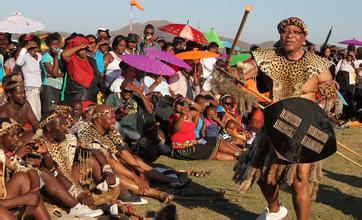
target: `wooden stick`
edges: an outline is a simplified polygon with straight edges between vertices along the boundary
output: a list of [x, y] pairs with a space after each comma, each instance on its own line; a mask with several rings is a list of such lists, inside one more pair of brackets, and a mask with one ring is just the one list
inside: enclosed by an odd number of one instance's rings
[[245, 24], [247, 17], [249, 13], [252, 9], [252, 7], [250, 5], [246, 5], [244, 8], [244, 14], [238, 30], [232, 45], [232, 48], [231, 48], [227, 58], [226, 61], [226, 66], [228, 66], [230, 62], [230, 59], [235, 48], [241, 33]]
[[216, 67], [216, 69], [227, 75], [237, 82], [237, 83], [241, 84], [244, 89], [250, 92], [254, 95], [261, 98], [270, 104], [274, 103], [273, 102], [272, 100], [262, 94], [261, 94], [256, 90], [252, 88], [251, 88], [242, 81], [238, 79], [233, 76], [228, 72], [224, 69], [220, 67]]
[[351, 152], [359, 157], [362, 157], [361, 155], [354, 151], [350, 148], [340, 142], [337, 141], [337, 144], [343, 148]]
[[336, 151], [337, 155], [338, 155], [346, 159], [356, 165], [360, 167], [362, 167], [362, 165], [361, 165], [357, 162], [351, 159], [345, 155], [341, 153], [338, 151]]

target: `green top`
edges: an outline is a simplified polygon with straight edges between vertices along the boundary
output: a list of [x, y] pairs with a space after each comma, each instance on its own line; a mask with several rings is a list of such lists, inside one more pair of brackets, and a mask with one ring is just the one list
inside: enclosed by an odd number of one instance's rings
[[137, 96], [133, 95], [128, 102], [125, 101], [120, 94], [121, 93], [112, 93], [107, 99], [106, 104], [116, 109], [118, 108], [122, 108], [126, 105], [129, 109], [128, 115], [122, 118], [119, 122], [121, 126], [121, 127], [125, 127], [137, 130], [137, 117], [139, 110], [144, 108], [144, 106], [142, 100]]

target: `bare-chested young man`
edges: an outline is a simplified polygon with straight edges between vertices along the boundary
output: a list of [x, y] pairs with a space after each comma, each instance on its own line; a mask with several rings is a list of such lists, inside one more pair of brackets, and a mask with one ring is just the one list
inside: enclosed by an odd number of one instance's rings
[[[303, 21], [298, 18], [292, 17], [280, 22], [278, 26], [280, 37], [281, 48], [269, 49], [258, 49], [253, 52], [254, 61], [253, 62], [254, 67], [245, 73], [245, 79], [256, 76], [262, 71], [262, 77], [272, 84], [271, 94], [274, 102], [293, 97], [300, 97], [315, 101], [317, 92], [326, 97], [335, 96], [336, 88], [329, 70], [330, 62], [314, 54], [308, 52], [303, 49], [303, 44], [306, 40], [308, 30]], [[272, 161], [269, 157], [276, 157], [274, 152], [270, 155], [254, 153], [246, 168], [241, 175], [241, 191], [246, 191], [254, 181], [258, 182], [262, 192], [268, 203], [268, 208], [256, 219], [283, 219], [287, 214], [287, 209], [283, 206], [281, 206], [278, 199], [279, 185], [284, 181], [293, 187], [293, 202], [297, 218], [300, 219], [308, 219], [311, 205], [311, 194], [315, 194], [316, 188], [310, 188], [308, 179], [312, 170], [320, 166], [315, 166], [314, 163], [299, 163], [294, 166], [288, 166], [279, 159], [275, 159], [276, 162], [269, 165], [267, 161]], [[271, 146], [267, 144], [261, 144], [254, 148], [265, 147], [269, 149]], [[286, 173], [286, 179], [280, 177], [277, 173]], [[267, 139], [267, 135], [259, 135], [259, 139]], [[325, 91], [333, 91], [326, 95]], [[267, 170], [262, 170], [265, 165]], [[295, 170], [289, 172], [289, 168]]]
[[29, 122], [32, 127], [32, 130], [35, 131], [39, 128], [39, 123], [36, 118], [34, 113], [29, 103], [26, 98], [23, 80], [20, 75], [13, 75], [11, 76], [5, 76], [3, 79], [3, 83], [4, 91], [8, 99], [8, 101], [0, 107], [0, 117], [6, 117], [11, 118], [18, 122], [22, 126]]
[[[13, 213], [8, 210], [24, 206], [25, 208], [24, 214], [22, 214], [22, 218], [29, 216], [32, 216], [36, 219], [50, 219], [49, 214], [41, 198], [39, 191], [39, 177], [37, 171], [33, 166], [22, 159], [24, 157], [32, 152], [32, 148], [28, 146], [19, 147], [19, 138], [18, 134], [20, 129], [20, 125], [12, 119], [6, 118], [0, 118], [0, 196], [0, 209], [1, 219], [16, 219]], [[11, 178], [6, 182], [6, 176]]]

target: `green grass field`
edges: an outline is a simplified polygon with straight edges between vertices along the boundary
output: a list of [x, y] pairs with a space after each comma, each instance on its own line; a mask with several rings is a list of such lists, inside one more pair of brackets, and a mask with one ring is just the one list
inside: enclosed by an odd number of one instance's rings
[[[234, 162], [208, 161], [184, 161], [174, 160], [167, 157], [162, 157], [156, 162], [178, 169], [187, 169], [211, 171], [210, 175], [203, 178], [192, 177], [193, 182], [183, 189], [176, 191], [168, 191], [177, 194], [184, 193], [183, 198], [176, 198], [175, 201], [177, 208], [179, 219], [183, 220], [210, 219], [254, 219], [265, 208], [266, 204], [259, 189], [256, 185], [246, 194], [242, 195], [238, 195], [236, 191], [237, 185], [232, 180]], [[324, 161], [323, 166], [323, 172], [324, 176], [321, 182], [317, 200], [313, 202], [310, 215], [310, 219], [362, 219], [362, 169], [343, 158], [335, 154]], [[362, 154], [362, 128], [350, 128], [336, 131], [337, 135], [337, 140], [347, 145], [360, 154]], [[296, 219], [293, 208], [290, 191], [287, 187], [283, 187], [280, 194], [280, 201], [284, 203], [289, 211], [287, 219]], [[149, 205], [141, 207], [137, 207], [137, 212], [142, 215], [148, 210], [158, 210], [163, 206], [157, 201], [152, 199], [148, 199]], [[354, 155], [343, 149], [339, 148], [339, 151], [362, 164], [362, 159]], [[220, 198], [220, 190], [225, 191], [224, 200]]]

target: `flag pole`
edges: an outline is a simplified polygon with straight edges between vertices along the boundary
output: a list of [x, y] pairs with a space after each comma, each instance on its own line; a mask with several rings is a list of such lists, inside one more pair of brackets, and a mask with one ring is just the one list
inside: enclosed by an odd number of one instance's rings
[[132, 28], [133, 18], [133, 13], [132, 8], [133, 8], [131, 4], [130, 7], [130, 32], [132, 32]]

